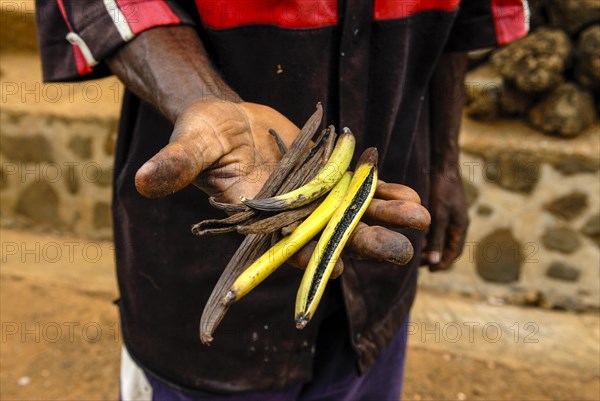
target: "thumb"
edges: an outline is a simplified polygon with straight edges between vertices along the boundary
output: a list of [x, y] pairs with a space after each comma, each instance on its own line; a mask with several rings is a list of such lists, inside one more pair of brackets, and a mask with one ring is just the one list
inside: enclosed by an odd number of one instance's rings
[[195, 149], [191, 149], [183, 143], [175, 142], [168, 145], [143, 165], [137, 172], [135, 178], [135, 186], [139, 193], [148, 198], [155, 198], [169, 195], [183, 188], [193, 181], [204, 169], [202, 153]]
[[[223, 133], [234, 133], [243, 132], [246, 128], [245, 122], [240, 122], [235, 112], [239, 113], [238, 108], [233, 108], [233, 114], [230, 109], [221, 110], [225, 105], [210, 105], [201, 103], [193, 105], [177, 120], [169, 144], [143, 165], [137, 172], [135, 178], [136, 188], [140, 194], [149, 198], [155, 198], [170, 195], [188, 185], [204, 170], [209, 167], [230, 150], [227, 146], [229, 142]], [[215, 118], [216, 114], [220, 119]]]

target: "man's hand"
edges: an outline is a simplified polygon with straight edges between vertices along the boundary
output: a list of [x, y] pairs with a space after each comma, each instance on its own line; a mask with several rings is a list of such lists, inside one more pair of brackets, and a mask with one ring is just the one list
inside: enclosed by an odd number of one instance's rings
[[431, 176], [430, 187], [430, 202], [429, 206], [432, 217], [432, 223], [427, 234], [426, 241], [422, 257], [423, 261], [429, 265], [429, 270], [433, 272], [448, 269], [451, 265], [461, 254], [465, 241], [467, 229], [469, 222], [466, 199], [460, 176], [456, 171], [448, 170]]

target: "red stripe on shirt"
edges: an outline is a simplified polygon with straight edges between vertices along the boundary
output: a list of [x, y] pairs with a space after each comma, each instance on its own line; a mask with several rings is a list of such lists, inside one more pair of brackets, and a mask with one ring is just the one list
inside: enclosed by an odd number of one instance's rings
[[239, 0], [235, 1], [221, 0], [196, 0], [199, 15], [206, 26], [219, 29], [231, 28], [243, 25], [262, 24], [274, 25], [284, 28], [315, 28], [337, 24], [338, 20], [337, 9], [337, 0], [282, 0], [278, 1], [268, 0]]
[[117, 4], [128, 23], [132, 32], [136, 35], [151, 27], [180, 24], [180, 19], [163, 0], [116, 0]]
[[523, 0], [492, 0], [492, 9], [498, 45], [504, 45], [524, 36], [527, 34], [527, 22], [525, 17]]
[[73, 30], [67, 15], [65, 6], [64, 5], [64, 1], [62, 0], [58, 0], [58, 6], [65, 22], [70, 32], [71, 31], [72, 33]]
[[445, 11], [455, 11], [458, 7], [461, 0], [376, 0], [374, 7], [374, 19], [379, 20], [396, 19], [408, 17], [419, 12], [436, 10]]
[[78, 45], [73, 45], [73, 51], [77, 70], [78, 70], [79, 75], [83, 75], [91, 73], [93, 69], [87, 62], [80, 49]]

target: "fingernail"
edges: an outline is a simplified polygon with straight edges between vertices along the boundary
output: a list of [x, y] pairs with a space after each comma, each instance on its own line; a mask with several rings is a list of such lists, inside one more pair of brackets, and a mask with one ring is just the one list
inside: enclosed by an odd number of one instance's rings
[[441, 259], [441, 253], [437, 251], [433, 251], [429, 253], [429, 257], [428, 258], [431, 264], [436, 264], [440, 263]]

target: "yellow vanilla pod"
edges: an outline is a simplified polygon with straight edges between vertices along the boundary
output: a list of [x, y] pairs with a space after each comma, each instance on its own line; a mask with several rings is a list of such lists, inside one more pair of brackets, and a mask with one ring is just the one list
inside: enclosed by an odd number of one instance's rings
[[267, 251], [252, 264], [237, 278], [224, 298], [223, 302], [226, 306], [237, 301], [247, 294], [272, 273], [290, 257], [305, 245], [323, 229], [347, 192], [351, 179], [350, 173], [346, 172], [319, 206], [289, 235], [285, 237]]
[[327, 162], [314, 178], [304, 185], [290, 192], [269, 198], [252, 200], [242, 198], [243, 203], [251, 208], [266, 211], [281, 211], [296, 208], [311, 202], [317, 199], [329, 191], [341, 178], [347, 170], [354, 154], [355, 142], [355, 137], [349, 129], [345, 128], [337, 141], [334, 149]]
[[376, 148], [369, 148], [361, 155], [347, 192], [336, 211], [332, 216], [324, 230], [312, 255], [304, 274], [296, 297], [295, 316], [296, 328], [303, 329], [313, 316], [320, 301], [334, 266], [352, 232], [372, 200], [377, 184], [377, 162], [378, 154]]

